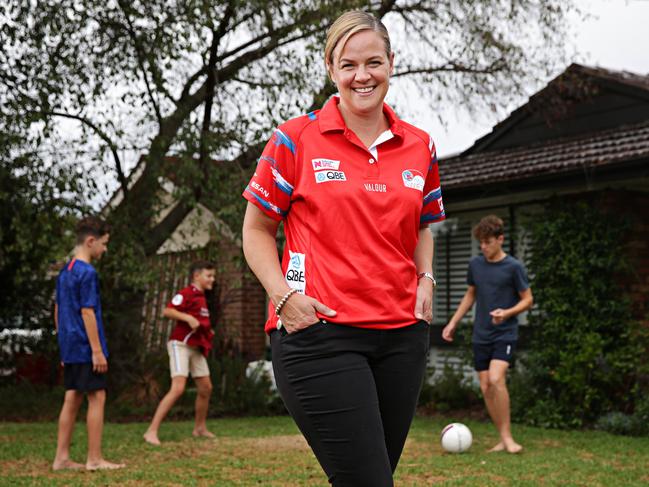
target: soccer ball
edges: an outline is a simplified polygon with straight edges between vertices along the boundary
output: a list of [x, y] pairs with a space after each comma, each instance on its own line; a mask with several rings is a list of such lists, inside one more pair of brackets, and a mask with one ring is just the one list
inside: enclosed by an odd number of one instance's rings
[[468, 427], [460, 423], [451, 423], [442, 430], [441, 437], [441, 444], [443, 449], [448, 452], [455, 453], [460, 453], [469, 449], [472, 443], [472, 434]]

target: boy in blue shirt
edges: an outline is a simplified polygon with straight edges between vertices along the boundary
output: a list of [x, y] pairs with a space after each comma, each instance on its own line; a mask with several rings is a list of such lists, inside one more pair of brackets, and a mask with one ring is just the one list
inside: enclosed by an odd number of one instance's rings
[[473, 335], [474, 368], [478, 372], [481, 388], [487, 409], [500, 435], [500, 442], [489, 451], [506, 451], [510, 453], [519, 453], [523, 447], [512, 438], [510, 419], [510, 401], [506, 381], [507, 370], [513, 363], [513, 356], [518, 336], [518, 324], [517, 315], [532, 307], [533, 298], [524, 266], [516, 259], [506, 254], [502, 248], [504, 240], [504, 225], [502, 220], [493, 214], [483, 218], [473, 230], [474, 237], [480, 242], [480, 248], [483, 255], [475, 257], [470, 261], [467, 278], [468, 288], [455, 313], [442, 332], [443, 339], [450, 342], [461, 319], [476, 302]]
[[63, 267], [58, 277], [56, 286], [55, 323], [64, 371], [64, 381], [66, 392], [58, 423], [57, 451], [53, 464], [53, 470], [80, 469], [85, 465], [70, 460], [69, 449], [77, 414], [85, 395], [88, 400], [87, 425], [88, 435], [88, 450], [85, 470], [120, 469], [125, 465], [108, 462], [102, 457], [101, 446], [104, 412], [108, 352], [102, 319], [98, 276], [91, 262], [100, 258], [106, 250], [109, 237], [109, 228], [100, 218], [88, 217], [78, 222], [76, 230], [76, 245], [73, 259]]

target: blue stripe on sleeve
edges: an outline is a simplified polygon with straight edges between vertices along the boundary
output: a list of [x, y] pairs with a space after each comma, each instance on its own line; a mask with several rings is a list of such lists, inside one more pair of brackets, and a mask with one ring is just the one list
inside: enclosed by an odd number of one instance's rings
[[294, 143], [289, 136], [284, 133], [279, 129], [275, 129], [275, 135], [274, 144], [277, 146], [286, 145], [294, 156], [296, 152], [296, 147]]
[[423, 200], [424, 204], [425, 205], [436, 199], [440, 198], [442, 194], [441, 192], [441, 188], [439, 187], [431, 191], [425, 196]]
[[274, 212], [281, 216], [286, 216], [288, 212], [283, 210], [275, 205], [265, 200], [255, 193], [251, 191], [248, 185], [244, 191], [251, 194], [262, 207], [266, 209]]
[[274, 181], [276, 186], [283, 192], [290, 196], [291, 196], [294, 189], [292, 185], [285, 180], [277, 169], [273, 168], [272, 171]]
[[423, 214], [420, 218], [420, 223], [431, 223], [443, 219], [445, 215], [445, 211], [441, 211], [440, 213], [434, 214], [429, 213]]

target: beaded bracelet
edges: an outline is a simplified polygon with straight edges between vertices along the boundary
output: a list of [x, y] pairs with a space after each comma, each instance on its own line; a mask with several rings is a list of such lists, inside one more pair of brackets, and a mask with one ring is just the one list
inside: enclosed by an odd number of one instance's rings
[[281, 310], [287, 301], [290, 297], [290, 296], [299, 291], [296, 289], [290, 289], [283, 297], [280, 301], [275, 308], [275, 313], [279, 318]]

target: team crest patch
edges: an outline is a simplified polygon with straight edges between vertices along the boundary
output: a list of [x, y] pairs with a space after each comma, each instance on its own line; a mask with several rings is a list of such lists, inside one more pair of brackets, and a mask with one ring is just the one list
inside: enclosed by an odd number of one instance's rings
[[402, 178], [404, 186], [423, 192], [425, 181], [423, 176], [421, 172], [417, 170], [411, 169], [407, 169], [402, 172]]
[[172, 299], [171, 301], [174, 306], [178, 306], [183, 303], [183, 298], [182, 294], [176, 294]]

